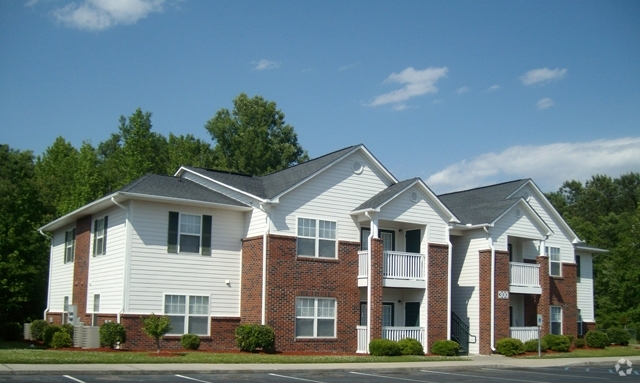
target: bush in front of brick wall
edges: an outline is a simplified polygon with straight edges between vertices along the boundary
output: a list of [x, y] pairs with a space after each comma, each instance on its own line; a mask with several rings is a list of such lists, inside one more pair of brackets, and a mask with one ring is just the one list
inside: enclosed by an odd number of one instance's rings
[[38, 320], [34, 320], [31, 324], [30, 329], [31, 327], [31, 335], [32, 339], [37, 341], [41, 341], [43, 340], [44, 330], [50, 325], [44, 320], [40, 319]]
[[116, 344], [126, 342], [126, 330], [124, 326], [118, 323], [114, 322], [106, 322], [101, 326], [99, 330], [100, 342], [101, 346], [107, 346], [111, 348], [114, 348]]
[[148, 336], [156, 340], [157, 353], [160, 353], [160, 338], [161, 338], [170, 331], [172, 330], [171, 321], [168, 316], [156, 316], [153, 312], [149, 317], [145, 318], [141, 318], [143, 325], [142, 329]]
[[457, 342], [450, 340], [439, 340], [434, 342], [431, 348], [431, 353], [436, 355], [445, 356], [454, 356], [458, 354], [460, 346]]
[[610, 345], [610, 341], [607, 334], [605, 332], [593, 331], [588, 331], [586, 335], [585, 334], [585, 339], [587, 346], [595, 348], [604, 348]]
[[[526, 353], [527, 352], [537, 352], [538, 350], [538, 339], [533, 339], [529, 340], [524, 343]], [[540, 343], [540, 350], [541, 352], [545, 352], [548, 348], [548, 346], [545, 340], [541, 338]]]
[[55, 349], [69, 347], [73, 346], [72, 345], [72, 337], [65, 331], [57, 331], [53, 336], [51, 342], [51, 346]]
[[199, 348], [200, 344], [200, 338], [198, 335], [192, 334], [185, 334], [181, 336], [180, 342], [183, 347], [184, 348], [188, 350], [196, 350]]
[[511, 338], [503, 338], [498, 340], [496, 344], [496, 352], [503, 355], [507, 356], [511, 356], [521, 354], [525, 352], [525, 347], [523, 343], [519, 339]]
[[275, 348], [275, 335], [274, 330], [269, 327], [270, 326], [255, 324], [247, 324], [238, 326], [235, 331], [236, 343], [240, 350], [252, 352], [257, 349], [261, 349], [266, 352], [272, 352]]
[[568, 352], [570, 348], [571, 344], [571, 340], [568, 336], [552, 334], [548, 334], [543, 337], [543, 339], [547, 344], [550, 350], [558, 352]]
[[392, 340], [379, 338], [381, 339], [372, 339], [369, 344], [369, 353], [374, 356], [397, 356], [402, 355], [402, 350], [398, 342]]
[[628, 330], [621, 328], [610, 328], [607, 330], [607, 334], [609, 341], [613, 344], [627, 346], [630, 340], [630, 334]]
[[404, 338], [400, 340], [399, 339], [398, 343], [401, 349], [403, 355], [424, 355], [424, 350], [422, 344], [417, 340], [413, 338]]

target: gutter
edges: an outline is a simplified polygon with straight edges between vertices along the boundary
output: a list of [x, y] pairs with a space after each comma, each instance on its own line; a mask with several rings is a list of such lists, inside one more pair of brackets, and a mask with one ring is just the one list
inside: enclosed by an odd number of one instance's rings
[[448, 255], [448, 283], [447, 290], [448, 294], [447, 309], [447, 340], [451, 340], [451, 327], [452, 305], [452, 252], [452, 245], [451, 241], [450, 232], [452, 226], [447, 226], [447, 233]]
[[47, 290], [47, 305], [44, 311], [43, 312], [43, 318], [46, 322], [46, 316], [50, 309], [50, 302], [51, 280], [51, 275], [53, 251], [53, 246], [52, 239], [54, 238], [44, 233], [41, 228], [37, 230], [40, 234], [48, 239], [50, 243], [50, 257], [49, 264]]
[[484, 227], [485, 232], [488, 234], [488, 240], [489, 246], [491, 250], [491, 323], [490, 327], [491, 331], [490, 346], [491, 349], [494, 353], [496, 351], [495, 347], [495, 339], [494, 341], [495, 333], [495, 248], [493, 244], [493, 241], [490, 235], [487, 227]]
[[129, 284], [128, 277], [130, 273], [131, 243], [130, 228], [130, 210], [126, 207], [116, 201], [114, 197], [111, 197], [111, 201], [118, 207], [126, 211], [125, 228], [126, 226], [125, 253], [125, 258], [123, 280], [123, 287], [122, 304], [120, 309], [117, 313], [117, 323], [121, 323], [121, 314], [123, 314], [125, 310], [126, 304], [126, 299], [128, 295], [129, 288]]

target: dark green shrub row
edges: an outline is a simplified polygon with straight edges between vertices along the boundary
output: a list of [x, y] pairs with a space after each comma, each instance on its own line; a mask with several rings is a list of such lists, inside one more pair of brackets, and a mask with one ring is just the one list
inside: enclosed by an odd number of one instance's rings
[[571, 338], [567, 336], [561, 335], [552, 334], [548, 334], [543, 337], [543, 339], [547, 344], [549, 349], [553, 351], [560, 352], [568, 352], [570, 348], [571, 344]]
[[49, 326], [48, 322], [44, 320], [39, 319], [32, 322], [31, 323], [31, 335], [32, 339], [37, 341], [41, 341], [43, 340], [44, 332], [45, 328]]
[[183, 347], [184, 348], [188, 350], [196, 350], [199, 348], [200, 344], [200, 338], [198, 335], [192, 334], [185, 334], [181, 336], [181, 338], [180, 342]]
[[117, 343], [126, 343], [126, 330], [124, 326], [118, 323], [114, 322], [106, 322], [99, 328], [100, 342], [101, 346], [107, 346], [113, 349]]
[[369, 351], [370, 355], [377, 356], [397, 356], [402, 355], [402, 350], [398, 342], [392, 340], [386, 339], [372, 339], [369, 344]]
[[437, 340], [432, 344], [431, 351], [432, 354], [443, 356], [454, 356], [458, 355], [459, 350], [460, 346], [457, 342], [450, 340]]
[[[532, 339], [524, 343], [525, 351], [528, 352], [537, 352], [538, 350], [538, 339]], [[548, 346], [544, 338], [540, 340], [540, 348], [541, 352], [545, 352], [548, 348]]]
[[582, 348], [584, 347], [586, 342], [585, 341], [584, 339], [579, 338], [574, 341], [574, 344], [576, 348]]
[[507, 356], [511, 356], [521, 354], [525, 352], [525, 347], [523, 343], [519, 339], [511, 338], [504, 338], [497, 341], [496, 346], [496, 352], [503, 355]]
[[235, 333], [236, 343], [240, 350], [252, 352], [258, 349], [261, 349], [266, 352], [272, 352], [275, 348], [275, 332], [269, 327], [264, 325], [254, 324], [248, 324], [244, 325], [237, 326]]
[[612, 344], [620, 345], [624, 345], [624, 346], [628, 345], [630, 340], [631, 336], [628, 330], [621, 328], [609, 328], [606, 333], [609, 339]]
[[604, 348], [610, 344], [608, 336], [605, 332], [592, 331], [588, 331], [586, 335], [585, 334], [585, 339], [587, 346], [595, 348]]
[[22, 327], [20, 323], [14, 322], [7, 322], [0, 325], [0, 340], [9, 341], [18, 341], [23, 339], [23, 332]]
[[59, 348], [71, 347], [73, 343], [72, 338], [72, 336], [66, 331], [63, 330], [55, 332], [50, 343], [50, 346], [56, 349]]
[[404, 338], [398, 341], [399, 347], [400, 345], [402, 355], [413, 355], [424, 356], [424, 350], [422, 344], [417, 340], [413, 338]]

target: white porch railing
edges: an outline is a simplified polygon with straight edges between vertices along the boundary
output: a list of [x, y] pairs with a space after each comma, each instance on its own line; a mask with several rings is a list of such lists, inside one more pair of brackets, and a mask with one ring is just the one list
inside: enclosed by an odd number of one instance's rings
[[[384, 251], [383, 256], [383, 278], [418, 280], [424, 280], [424, 263], [425, 256], [422, 254], [398, 252], [396, 251]], [[363, 278], [368, 276], [367, 272], [369, 259], [367, 251], [359, 251], [359, 260], [358, 277]]]
[[[382, 338], [397, 341], [406, 338], [412, 338], [418, 340], [426, 351], [426, 346], [425, 329], [422, 327], [383, 327], [382, 332]], [[369, 342], [367, 336], [367, 326], [357, 326], [357, 353], [368, 353], [368, 346]]]
[[510, 284], [513, 286], [536, 287], [540, 287], [539, 277], [540, 271], [539, 273], [540, 264], [530, 264], [526, 263], [510, 262]]
[[534, 339], [538, 339], [539, 336], [538, 331], [538, 327], [510, 327], [510, 337], [521, 340], [523, 343], [529, 340]]
[[368, 275], [368, 251], [364, 250], [366, 251], [358, 251], [359, 259], [358, 277], [367, 277]]
[[368, 353], [368, 347], [367, 330], [367, 326], [357, 326], [357, 348], [356, 352], [359, 353]]

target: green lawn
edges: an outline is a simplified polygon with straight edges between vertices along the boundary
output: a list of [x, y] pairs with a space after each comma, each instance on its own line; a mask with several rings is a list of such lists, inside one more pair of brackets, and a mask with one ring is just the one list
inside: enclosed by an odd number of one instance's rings
[[237, 353], [183, 352], [178, 352], [172, 356], [157, 356], [150, 352], [115, 351], [111, 352], [89, 351], [76, 351], [30, 348], [28, 344], [19, 342], [0, 343], [0, 364], [133, 364], [138, 363], [159, 364], [173, 363], [252, 364], [285, 363], [289, 364], [310, 363], [356, 363], [437, 361], [450, 360], [468, 360], [463, 358], [453, 357], [433, 357], [413, 356], [379, 357], [360, 355], [337, 356], [325, 355], [297, 355]]
[[[631, 345], [624, 347], [608, 347], [604, 349], [576, 349], [571, 352], [563, 353], [543, 353], [541, 357], [545, 359], [554, 358], [574, 358], [597, 357], [615, 357], [636, 356], [640, 356], [640, 349], [634, 347], [638, 345]], [[538, 355], [527, 356], [524, 358], [538, 358]]]

